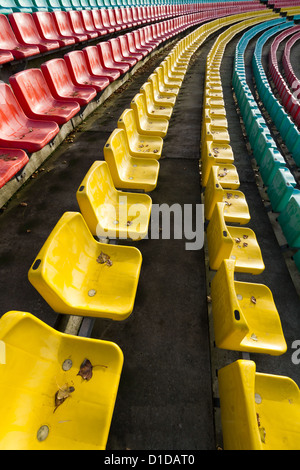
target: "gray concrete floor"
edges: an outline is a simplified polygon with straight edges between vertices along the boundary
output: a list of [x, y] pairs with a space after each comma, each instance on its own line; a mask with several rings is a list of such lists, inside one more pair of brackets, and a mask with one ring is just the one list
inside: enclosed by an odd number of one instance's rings
[[[125, 322], [96, 319], [91, 332], [92, 337], [116, 342], [123, 351], [125, 360], [107, 447], [108, 450], [213, 450], [222, 443], [219, 422], [218, 396], [215, 388], [217, 369], [242, 356], [240, 353], [217, 350], [214, 346], [207, 299], [210, 272], [206, 268], [207, 255], [204, 248], [198, 251], [186, 251], [185, 240], [154, 240], [150, 238], [134, 243], [144, 256], [134, 311]], [[152, 71], [168, 52], [167, 50], [147, 63], [133, 78], [114, 94], [91, 116], [78, 129], [44, 164], [41, 171], [20, 190], [0, 216], [0, 272], [1, 280], [0, 315], [10, 310], [28, 311], [52, 326], [60, 328], [62, 316], [54, 313], [27, 280], [27, 274], [33, 260], [57, 221], [65, 211], [78, 211], [75, 192], [94, 160], [103, 159], [103, 146], [113, 130], [117, 127], [117, 120]], [[231, 85], [232, 62], [236, 41], [232, 41], [226, 50], [222, 66], [222, 74], [230, 137], [241, 182], [241, 190], [245, 193], [252, 217], [249, 225], [256, 232], [266, 266], [264, 274], [254, 277], [239, 275], [239, 279], [263, 282], [271, 288], [280, 314], [289, 351], [280, 357], [250, 354], [250, 358], [256, 361], [258, 371], [288, 375], [300, 385], [299, 365], [294, 365], [291, 360], [291, 345], [300, 333], [299, 298], [258, 187], [233, 97]], [[201, 204], [201, 182], [199, 174], [200, 139], [205, 60], [214, 38], [210, 38], [194, 56], [177, 100], [164, 146], [158, 185], [151, 195], [154, 204]]]

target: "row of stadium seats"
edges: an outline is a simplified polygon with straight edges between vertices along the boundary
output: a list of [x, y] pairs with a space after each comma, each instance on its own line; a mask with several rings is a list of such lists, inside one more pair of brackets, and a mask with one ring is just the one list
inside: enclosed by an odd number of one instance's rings
[[[2, 105], [1, 109], [0, 142], [2, 154], [0, 164], [1, 188], [25, 166], [28, 161], [27, 153], [31, 154], [41, 149], [58, 134], [61, 126], [68, 121], [108, 86], [133, 67], [137, 62], [142, 60], [151, 52], [164, 42], [198, 21], [197, 15], [195, 14], [146, 26], [112, 39], [65, 54], [64, 58], [52, 59], [43, 63], [40, 69], [28, 69], [20, 72], [10, 77], [10, 86], [4, 83], [0, 84]], [[13, 153], [12, 148], [18, 149]]]
[[[215, 345], [219, 348], [248, 353], [254, 352], [275, 355], [283, 355], [287, 349], [279, 315], [270, 289], [265, 285], [235, 280], [236, 273], [260, 274], [265, 268], [260, 250], [254, 231], [244, 226], [250, 219], [249, 208], [244, 194], [239, 189], [239, 178], [230, 142], [220, 71], [220, 67], [225, 47], [233, 37], [247, 29], [258, 31], [275, 22], [280, 23], [282, 19], [269, 20], [279, 15], [254, 16], [226, 29], [216, 40], [207, 57], [205, 91], [202, 131], [202, 184], [205, 188], [204, 193], [204, 203], [205, 217], [208, 222], [206, 233], [209, 262], [210, 268], [216, 272], [212, 280], [210, 293]], [[297, 437], [299, 433], [292, 424], [293, 418], [299, 412], [300, 394], [297, 385], [289, 378], [257, 373], [255, 361], [240, 359], [218, 370], [218, 380], [224, 448], [228, 450], [289, 449], [297, 449]], [[240, 75], [243, 88], [247, 86], [244, 63], [244, 49], [237, 48], [234, 72]], [[249, 38], [251, 34], [245, 33], [240, 42], [245, 45], [245, 37]], [[289, 405], [293, 400], [296, 406], [291, 409]], [[210, 164], [204, 162], [207, 157], [211, 158]], [[236, 83], [235, 74], [232, 81]], [[280, 388], [279, 395], [276, 387]]]
[[[57, 223], [33, 263], [28, 274], [29, 280], [51, 306], [58, 312], [109, 318], [119, 320], [126, 318], [133, 309], [142, 261], [141, 253], [136, 247], [108, 243], [111, 238], [139, 240], [147, 235], [152, 203], [150, 195], [122, 190], [130, 188], [143, 190], [145, 181], [151, 178], [151, 168], [156, 168], [155, 183], [158, 176], [162, 139], [157, 132], [157, 124], [169, 122], [189, 61], [197, 47], [199, 38], [196, 30], [177, 44], [161, 64], [149, 77], [132, 101], [130, 109], [125, 109], [118, 121], [118, 127], [113, 132], [104, 148], [105, 161], [95, 161], [83, 179], [76, 194], [81, 212], [66, 212]], [[5, 314], [0, 321], [0, 363], [4, 364], [8, 359], [7, 382], [13, 386], [10, 396], [10, 403], [16, 405], [20, 417], [17, 430], [11, 420], [11, 413], [16, 411], [14, 406], [8, 407], [3, 413], [0, 434], [1, 449], [105, 449], [123, 363], [123, 353], [115, 343], [66, 335], [49, 327], [29, 313], [12, 311]], [[143, 135], [137, 132], [139, 120], [135, 108], [142, 103], [143, 113], [147, 112], [147, 101], [151, 106], [149, 127]], [[118, 182], [116, 190], [116, 176], [113, 159], [119, 174], [127, 173], [129, 185]], [[156, 102], [151, 94], [151, 103], [145, 99], [154, 81], [160, 89], [155, 89]], [[28, 384], [27, 375], [36, 366], [40, 372]], [[131, 148], [138, 141], [138, 149], [131, 154]], [[22, 342], [22, 356], [16, 346]], [[21, 386], [23, 401], [18, 400]], [[162, 71], [163, 83], [157, 70]], [[41, 410], [33, 415], [30, 410]], [[148, 152], [142, 152], [141, 146], [146, 148]], [[141, 170], [142, 180], [137, 176]], [[27, 341], [21, 341], [25, 334]], [[164, 65], [170, 66], [169, 72]]]

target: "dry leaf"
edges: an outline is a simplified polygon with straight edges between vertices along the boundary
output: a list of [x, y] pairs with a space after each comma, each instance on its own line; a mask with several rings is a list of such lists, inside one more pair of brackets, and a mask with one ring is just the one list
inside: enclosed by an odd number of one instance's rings
[[256, 304], [256, 299], [253, 295], [251, 298], [251, 302], [255, 304]]
[[109, 255], [106, 254], [101, 251], [101, 252], [98, 258], [97, 257], [97, 262], [101, 264], [105, 264], [110, 267], [113, 264], [111, 260]]
[[55, 397], [55, 407], [54, 412], [56, 411], [57, 407], [61, 405], [70, 395], [71, 393], [75, 391], [75, 389], [73, 386], [69, 386], [67, 382], [63, 387], [59, 387], [59, 390], [56, 392]]
[[93, 367], [89, 359], [84, 359], [80, 367], [80, 369], [77, 375], [80, 375], [83, 379], [88, 381], [89, 380], [92, 378], [92, 371]]

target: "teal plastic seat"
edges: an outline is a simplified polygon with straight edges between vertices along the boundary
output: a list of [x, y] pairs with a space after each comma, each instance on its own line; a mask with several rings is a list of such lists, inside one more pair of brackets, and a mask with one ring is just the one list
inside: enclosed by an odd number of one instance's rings
[[278, 221], [286, 238], [288, 245], [293, 248], [300, 248], [300, 192], [291, 196], [285, 208], [278, 217]]
[[288, 168], [284, 167], [285, 168], [278, 168], [270, 185], [267, 190], [268, 195], [271, 203], [272, 208], [274, 212], [280, 212], [284, 210], [291, 196], [296, 193], [300, 193], [300, 190], [295, 189], [296, 181], [291, 173]]
[[276, 172], [278, 168], [282, 168], [286, 166], [286, 163], [284, 158], [281, 154], [278, 149], [272, 147], [265, 150], [264, 154], [260, 163], [260, 173], [263, 180], [265, 186], [269, 186], [273, 179]]

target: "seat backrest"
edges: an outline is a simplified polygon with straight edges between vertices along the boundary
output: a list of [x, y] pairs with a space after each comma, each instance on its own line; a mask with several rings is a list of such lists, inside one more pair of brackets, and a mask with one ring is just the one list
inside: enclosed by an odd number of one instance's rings
[[52, 15], [51, 12], [36, 12], [32, 14], [33, 18], [38, 31], [41, 36], [47, 39], [54, 40], [58, 39], [58, 32]]
[[88, 82], [89, 80], [88, 68], [84, 53], [82, 50], [74, 50], [64, 55], [64, 59], [66, 63], [71, 77], [74, 77], [75, 81], [81, 82], [86, 81]]
[[43, 73], [49, 87], [53, 95], [54, 94], [67, 93], [68, 91], [73, 92], [72, 84], [72, 80], [68, 70], [66, 62], [63, 58], [59, 58], [55, 59], [52, 59], [40, 65]]
[[75, 32], [75, 33], [84, 34], [84, 28], [81, 15], [79, 11], [75, 10], [70, 10], [72, 11], [68, 11], [67, 13], [69, 16], [72, 27]]
[[224, 208], [225, 204], [219, 202], [215, 205], [207, 230], [207, 238], [209, 257], [209, 262], [212, 269], [216, 266], [219, 266], [223, 259], [230, 259], [230, 256], [234, 243], [227, 229], [224, 219]]
[[101, 11], [97, 9], [93, 9], [92, 11], [91, 9], [91, 13], [93, 21], [94, 24], [97, 29], [105, 29], [103, 25], [102, 17], [100, 12]]
[[136, 123], [134, 111], [131, 109], [125, 109], [120, 117], [118, 121], [118, 128], [120, 128], [124, 130], [126, 134], [128, 141], [131, 142], [135, 137], [138, 133], [138, 131]]
[[128, 47], [128, 43], [126, 35], [122, 35], [117, 38], [117, 39], [119, 43], [121, 54], [123, 54], [124, 57], [130, 55], [129, 52]]
[[205, 199], [204, 209], [205, 211], [205, 217], [208, 221], [211, 218], [214, 207], [217, 202], [222, 202], [224, 193], [224, 191], [218, 179], [218, 175], [219, 167], [214, 164], [211, 168], [207, 182], [204, 195]]
[[100, 13], [102, 18], [102, 22], [104, 26], [105, 27], [109, 27], [107, 28], [111, 27], [111, 25], [108, 13], [106, 9], [105, 8], [101, 8]]
[[32, 15], [29, 13], [23, 13], [14, 13], [8, 16], [16, 37], [19, 42], [29, 44], [39, 44], [42, 40], [35, 25]]
[[128, 144], [124, 130], [117, 128], [112, 133], [106, 143], [103, 150], [104, 154], [105, 161], [107, 162], [111, 172], [112, 172], [111, 168], [120, 175], [121, 179], [126, 172], [129, 163], [131, 159]]
[[103, 42], [101, 42], [97, 44], [98, 49], [100, 58], [105, 66], [110, 68], [114, 68], [114, 64], [112, 56], [112, 54], [109, 42], [107, 41]]
[[72, 29], [69, 17], [68, 18], [67, 12], [63, 11], [54, 11], [53, 14], [54, 19], [57, 27], [60, 33], [65, 36], [74, 36], [74, 31], [73, 33]]
[[131, 107], [134, 111], [137, 119], [141, 122], [147, 118], [146, 99], [144, 94], [143, 93], [139, 93], [134, 96], [134, 97], [131, 102]]
[[121, 52], [121, 48], [120, 43], [118, 40], [118, 38], [113, 38], [108, 41], [110, 43], [113, 57], [116, 62], [122, 62], [123, 58]]
[[105, 72], [104, 71], [104, 70], [101, 63], [99, 55], [99, 49], [95, 46], [88, 46], [83, 49], [83, 52], [86, 60], [87, 66], [90, 73], [96, 75], [100, 75]]
[[0, 48], [3, 49], [13, 49], [18, 46], [18, 42], [17, 40], [10, 24], [6, 15], [0, 14]]
[[86, 30], [91, 31], [95, 31], [95, 26], [93, 21], [92, 10], [81, 10], [80, 13], [83, 25]]
[[2, 82], [0, 85], [0, 129], [1, 137], [5, 139], [5, 135], [9, 136], [13, 134], [18, 131], [27, 120], [25, 114], [12, 91], [11, 87], [7, 84]]
[[51, 102], [53, 97], [52, 96], [50, 90], [41, 69], [34, 68], [36, 69], [28, 69], [11, 76], [9, 79], [11, 86], [19, 102], [27, 115], [28, 115], [29, 110], [33, 110], [37, 112], [41, 110]]

